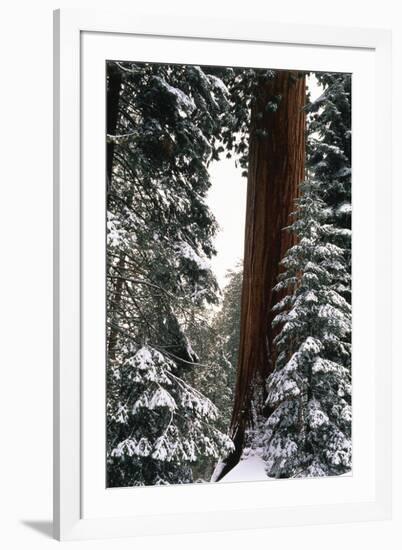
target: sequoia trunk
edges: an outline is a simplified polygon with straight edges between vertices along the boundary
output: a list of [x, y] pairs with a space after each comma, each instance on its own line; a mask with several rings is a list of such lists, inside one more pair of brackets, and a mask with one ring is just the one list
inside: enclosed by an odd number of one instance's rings
[[[294, 211], [299, 185], [304, 178], [305, 150], [305, 76], [295, 71], [277, 71], [273, 79], [260, 83], [256, 89], [256, 97], [251, 110], [244, 263], [240, 325], [240, 338], [235, 396], [231, 425], [231, 435], [235, 443], [235, 450], [226, 460], [220, 479], [238, 462], [243, 448], [245, 429], [251, 421], [251, 402], [254, 386], [263, 387], [265, 380], [273, 368], [275, 351], [273, 347], [274, 330], [272, 326], [273, 315], [272, 308], [279, 297], [273, 291], [280, 269], [280, 262], [288, 248], [293, 244], [293, 236], [283, 229], [289, 224], [289, 214]], [[263, 389], [259, 397], [261, 404], [265, 397]]]

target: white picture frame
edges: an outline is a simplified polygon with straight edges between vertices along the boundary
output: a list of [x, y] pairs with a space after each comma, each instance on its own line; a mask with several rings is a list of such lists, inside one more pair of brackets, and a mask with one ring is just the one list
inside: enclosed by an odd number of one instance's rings
[[[55, 245], [54, 360], [54, 536], [60, 540], [172, 533], [385, 519], [391, 515], [391, 339], [390, 252], [391, 233], [390, 84], [391, 37], [389, 31], [276, 24], [261, 20], [249, 21], [231, 19], [150, 17], [99, 11], [59, 10], [54, 13], [54, 238]], [[272, 55], [269, 68], [298, 68], [352, 72], [356, 74], [353, 103], [354, 158], [353, 181], [354, 205], [353, 267], [354, 289], [353, 347], [354, 359], [354, 452], [353, 475], [341, 479], [279, 480], [271, 483], [259, 482], [140, 488], [106, 489], [104, 482], [104, 375], [104, 320], [104, 279], [100, 267], [104, 261], [104, 193], [94, 184], [104, 181], [104, 93], [99, 88], [105, 59], [130, 57], [140, 43], [143, 61], [198, 62], [214, 58], [216, 64], [248, 64], [256, 67], [269, 47]], [[363, 300], [368, 291], [373, 297], [369, 305]]]

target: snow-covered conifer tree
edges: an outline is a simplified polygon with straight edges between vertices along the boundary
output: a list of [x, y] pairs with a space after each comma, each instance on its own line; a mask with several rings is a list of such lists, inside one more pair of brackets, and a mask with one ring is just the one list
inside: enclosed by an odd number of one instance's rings
[[[351, 229], [351, 223], [352, 202], [351, 191], [351, 75], [346, 73], [316, 73], [315, 77], [324, 90], [318, 99], [308, 106], [308, 166], [316, 180], [320, 182], [320, 195], [327, 205], [328, 221], [340, 228]], [[351, 271], [351, 233], [346, 231], [334, 236], [333, 242], [345, 249], [345, 257]], [[348, 288], [344, 295], [351, 302], [351, 288]]]
[[[119, 435], [109, 443], [108, 461], [110, 466], [109, 486], [155, 485], [173, 483], [183, 483], [192, 481], [191, 465], [201, 456], [216, 459], [232, 448], [232, 441], [213, 426], [219, 413], [212, 402], [178, 376], [177, 364], [164, 354], [146, 344], [138, 349], [128, 343], [123, 363], [109, 378], [111, 386], [117, 386], [118, 403], [108, 411], [109, 431]], [[120, 383], [123, 376], [124, 384]]]
[[[191, 480], [190, 464], [203, 453], [213, 457], [228, 444], [227, 437], [215, 431], [217, 412], [210, 402], [188, 385], [192, 369], [198, 359], [185, 332], [194, 309], [217, 301], [217, 284], [208, 262], [215, 252], [213, 242], [217, 224], [205, 201], [210, 184], [207, 165], [218, 153], [223, 114], [229, 110], [228, 92], [221, 79], [207, 70], [194, 66], [122, 62], [108, 62], [108, 131], [107, 248], [108, 352], [107, 387], [108, 409], [108, 484], [119, 485], [186, 482]], [[168, 397], [164, 405], [156, 398], [163, 389]], [[142, 352], [148, 359], [144, 363], [138, 362]], [[175, 436], [179, 443], [172, 447]], [[146, 381], [150, 391], [145, 392]], [[156, 376], [154, 382], [148, 376]]]
[[320, 197], [321, 193], [320, 184], [314, 181], [307, 181], [301, 187], [301, 197], [297, 202], [296, 219], [288, 229], [297, 235], [297, 244], [290, 248], [283, 261], [284, 270], [275, 289], [279, 293], [291, 290], [277, 303], [274, 323], [281, 328], [275, 340], [277, 355], [275, 369], [267, 381], [267, 405], [274, 411], [269, 417], [264, 428], [263, 443], [268, 475], [274, 477], [293, 477], [339, 475], [351, 469], [351, 347], [350, 343], [351, 323], [351, 306], [343, 296], [346, 284], [350, 278], [343, 248], [330, 242], [346, 230], [327, 223], [328, 209]]

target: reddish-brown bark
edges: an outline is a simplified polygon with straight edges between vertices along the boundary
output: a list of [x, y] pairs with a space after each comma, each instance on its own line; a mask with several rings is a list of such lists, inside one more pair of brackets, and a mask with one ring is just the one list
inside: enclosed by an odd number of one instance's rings
[[[292, 245], [293, 238], [289, 232], [283, 230], [289, 223], [289, 216], [294, 210], [300, 182], [304, 179], [305, 161], [305, 76], [293, 71], [278, 71], [275, 77], [258, 85], [255, 101], [251, 112], [244, 264], [240, 326], [240, 339], [235, 396], [231, 425], [231, 434], [235, 442], [236, 450], [226, 461], [226, 466], [221, 477], [237, 463], [242, 452], [245, 428], [250, 421], [250, 406], [254, 383], [261, 387], [271, 371], [274, 359], [272, 318], [272, 307], [279, 298], [272, 290], [276, 283], [280, 268], [280, 262], [288, 248]], [[266, 108], [269, 102], [275, 102], [275, 98], [280, 98], [278, 108], [274, 111]]]

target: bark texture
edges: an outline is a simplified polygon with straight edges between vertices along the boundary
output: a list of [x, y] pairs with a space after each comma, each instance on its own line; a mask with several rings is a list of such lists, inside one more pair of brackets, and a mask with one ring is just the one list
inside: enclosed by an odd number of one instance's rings
[[[107, 74], [106, 107], [106, 131], [108, 135], [115, 135], [119, 119], [119, 100], [122, 83], [122, 78], [121, 73], [112, 63], [108, 62], [106, 66]], [[117, 342], [118, 334], [116, 326], [115, 312], [109, 309], [108, 316], [111, 320], [108, 345], [108, 360], [115, 359], [115, 350]], [[111, 190], [111, 184], [115, 146], [114, 142], [106, 141], [106, 184], [107, 192]], [[120, 305], [123, 287], [123, 279], [117, 279], [113, 293], [113, 299], [109, 302], [114, 304], [117, 309]], [[120, 252], [120, 257], [118, 261], [118, 269], [124, 269], [125, 258], [124, 254]], [[109, 199], [109, 193], [107, 193], [107, 200]]]
[[[115, 135], [116, 131], [119, 113], [119, 99], [122, 82], [121, 72], [110, 62], [107, 65], [107, 87], [106, 110], [106, 130], [108, 135]], [[114, 142], [107, 142], [106, 159], [106, 173], [108, 186], [110, 186], [112, 173], [114, 150]]]
[[[280, 297], [272, 291], [281, 268], [280, 262], [288, 248], [294, 243], [292, 235], [282, 229], [289, 225], [289, 214], [295, 210], [294, 202], [298, 195], [299, 185], [304, 178], [305, 164], [305, 76], [295, 71], [278, 71], [274, 78], [257, 85], [256, 99], [252, 107], [250, 130], [244, 264], [240, 324], [240, 339], [235, 397], [231, 423], [231, 434], [236, 446], [235, 451], [226, 460], [226, 465], [221, 474], [221, 478], [238, 462], [243, 448], [245, 429], [251, 421], [250, 405], [254, 386], [264, 387], [264, 381], [272, 370], [274, 359], [273, 339], [275, 335], [272, 325], [273, 316], [272, 308]], [[261, 401], [266, 396], [260, 394]]]

